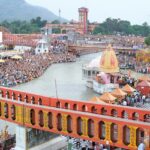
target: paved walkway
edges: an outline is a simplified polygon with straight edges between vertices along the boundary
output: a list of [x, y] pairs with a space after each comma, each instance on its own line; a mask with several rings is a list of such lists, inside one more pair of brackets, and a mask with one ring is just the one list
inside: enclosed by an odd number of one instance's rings
[[62, 149], [67, 146], [67, 141], [66, 137], [60, 136], [47, 142], [33, 148], [29, 149], [30, 150], [58, 150]]

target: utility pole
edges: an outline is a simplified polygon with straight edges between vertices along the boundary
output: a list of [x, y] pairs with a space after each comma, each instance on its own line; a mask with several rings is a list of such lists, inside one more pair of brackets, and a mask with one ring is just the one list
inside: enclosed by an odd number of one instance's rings
[[55, 85], [56, 95], [57, 101], [58, 99], [58, 94], [57, 87], [56, 78], [55, 80]]
[[59, 21], [61, 25], [61, 11], [59, 7]]

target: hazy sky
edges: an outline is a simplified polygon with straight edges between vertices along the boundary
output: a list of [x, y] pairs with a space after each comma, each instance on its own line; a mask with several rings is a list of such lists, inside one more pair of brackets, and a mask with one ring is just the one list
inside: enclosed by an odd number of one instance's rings
[[50, 10], [56, 14], [57, 16], [58, 14], [59, 7], [61, 10], [61, 16], [69, 20], [74, 19], [74, 20], [78, 20], [78, 8], [84, 6], [89, 8], [89, 20], [92, 21], [102, 22], [107, 18], [109, 17], [114, 18], [120, 18], [125, 20], [129, 20], [132, 24], [141, 24], [146, 21], [147, 22], [150, 24], [150, 0], [25, 0], [31, 4], [36, 5], [38, 5], [44, 7]]

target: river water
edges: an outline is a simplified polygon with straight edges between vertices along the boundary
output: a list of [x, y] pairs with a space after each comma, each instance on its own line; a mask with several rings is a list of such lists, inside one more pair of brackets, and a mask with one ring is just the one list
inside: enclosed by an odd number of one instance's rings
[[[38, 94], [52, 97], [56, 97], [56, 95], [60, 98], [64, 98], [78, 100], [89, 100], [98, 94], [95, 93], [90, 89], [85, 86], [86, 81], [82, 79], [82, 65], [88, 63], [94, 58], [102, 54], [100, 53], [95, 53], [93, 54], [85, 55], [79, 58], [77, 58], [77, 61], [72, 63], [53, 64], [48, 68], [42, 76], [36, 79], [26, 83], [19, 85], [13, 88], [19, 90]], [[0, 129], [3, 129], [7, 124], [9, 127], [9, 132], [14, 133], [15, 133], [15, 125], [7, 122], [5, 121], [0, 121]]]

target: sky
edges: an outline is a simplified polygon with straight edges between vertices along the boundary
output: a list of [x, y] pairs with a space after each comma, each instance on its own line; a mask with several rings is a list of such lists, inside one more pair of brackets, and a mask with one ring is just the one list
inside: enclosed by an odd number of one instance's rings
[[25, 0], [29, 3], [33, 5], [36, 5], [44, 7], [48, 9], [57, 15], [59, 14], [59, 8], [61, 11], [61, 17], [65, 18], [69, 20], [73, 19], [74, 20], [78, 20], [78, 8], [83, 6], [88, 8], [89, 10], [89, 18], [90, 22], [94, 22], [95, 21], [100, 23], [104, 21], [105, 19], [109, 17], [114, 18], [119, 18], [123, 20], [127, 20], [131, 22], [133, 24], [141, 24], [145, 22], [148, 22], [146, 23], [150, 24], [150, 0]]

